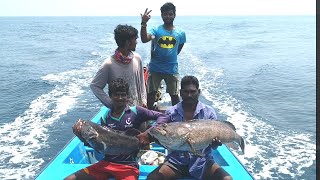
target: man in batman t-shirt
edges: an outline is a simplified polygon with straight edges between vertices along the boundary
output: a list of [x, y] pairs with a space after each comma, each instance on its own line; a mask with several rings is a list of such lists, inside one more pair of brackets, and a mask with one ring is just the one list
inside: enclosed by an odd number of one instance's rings
[[147, 85], [147, 105], [149, 109], [153, 109], [153, 105], [155, 101], [155, 96], [157, 91], [163, 78], [165, 82], [167, 87], [166, 92], [170, 94], [172, 106], [179, 102], [178, 89], [179, 76], [178, 71], [178, 63], [177, 56], [180, 52], [183, 46], [186, 41], [186, 37], [185, 32], [181, 29], [173, 25], [174, 18], [176, 17], [176, 9], [174, 5], [170, 2], [165, 4], [160, 8], [161, 12], [161, 16], [164, 24], [147, 30], [147, 21], [151, 18], [150, 13], [152, 10], [148, 11], [148, 9], [145, 10], [144, 14], [141, 14], [141, 33], [140, 31], [141, 41], [144, 43], [148, 42], [153, 39], [153, 46], [151, 58], [148, 69], [149, 71]]

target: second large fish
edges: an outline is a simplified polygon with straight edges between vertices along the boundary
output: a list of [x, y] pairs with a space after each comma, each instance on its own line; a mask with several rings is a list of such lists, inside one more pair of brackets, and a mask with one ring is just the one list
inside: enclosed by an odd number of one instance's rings
[[192, 121], [177, 122], [167, 123], [161, 124], [153, 128], [148, 133], [157, 140], [158, 140], [161, 145], [171, 150], [189, 151], [199, 155], [199, 150], [206, 148], [211, 143], [214, 138], [218, 138], [222, 143], [226, 143], [237, 142], [240, 146], [243, 153], [245, 148], [245, 142], [243, 138], [234, 130], [236, 130], [233, 124], [227, 121], [209, 120], [190, 120]]
[[99, 125], [90, 121], [79, 119], [74, 126], [81, 124], [80, 136], [79, 138], [86, 141], [92, 148], [101, 153], [111, 155], [129, 154], [139, 149], [139, 139], [135, 136], [141, 132], [135, 129], [130, 129], [126, 131], [120, 131]]

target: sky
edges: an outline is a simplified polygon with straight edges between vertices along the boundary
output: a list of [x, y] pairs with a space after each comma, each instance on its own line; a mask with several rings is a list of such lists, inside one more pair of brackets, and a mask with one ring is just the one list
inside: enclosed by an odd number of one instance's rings
[[151, 16], [160, 16], [160, 7], [166, 2], [172, 2], [176, 7], [176, 12], [178, 16], [193, 15], [316, 15], [316, 0], [112, 0], [114, 1], [108, 0], [0, 0], [0, 16], [138, 16], [147, 8], [152, 10]]

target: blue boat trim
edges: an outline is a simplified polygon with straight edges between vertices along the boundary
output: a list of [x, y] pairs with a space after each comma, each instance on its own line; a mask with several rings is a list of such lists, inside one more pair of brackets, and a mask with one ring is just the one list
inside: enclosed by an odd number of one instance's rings
[[[41, 172], [36, 178], [36, 180], [59, 179], [63, 179], [69, 175], [77, 171], [90, 165], [103, 157], [103, 156], [92, 149], [92, 148], [84, 146], [82, 142], [75, 136], [57, 155]], [[216, 162], [223, 168], [232, 176], [234, 180], [251, 180], [255, 178], [251, 174], [240, 161], [231, 151], [227, 146], [223, 145], [216, 150], [212, 150], [212, 153]], [[145, 180], [148, 174], [158, 166], [144, 165], [140, 165], [140, 173], [139, 180]], [[103, 106], [98, 113], [90, 120], [94, 122], [99, 123], [100, 117], [104, 115], [107, 108]], [[153, 144], [152, 150], [163, 152], [167, 151], [162, 147], [156, 144]], [[191, 178], [181, 178], [185, 180], [193, 178]]]

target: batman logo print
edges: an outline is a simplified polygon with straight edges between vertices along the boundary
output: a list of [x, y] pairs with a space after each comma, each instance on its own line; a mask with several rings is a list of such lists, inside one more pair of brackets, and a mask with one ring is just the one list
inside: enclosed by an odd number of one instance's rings
[[175, 38], [171, 36], [163, 36], [159, 38], [157, 42], [160, 47], [163, 48], [169, 49], [174, 48], [177, 42]]

